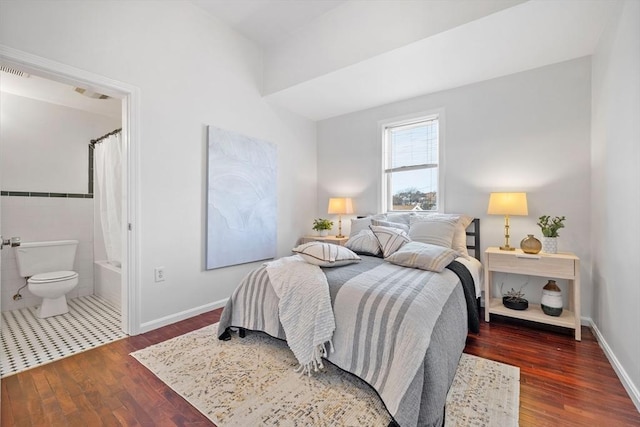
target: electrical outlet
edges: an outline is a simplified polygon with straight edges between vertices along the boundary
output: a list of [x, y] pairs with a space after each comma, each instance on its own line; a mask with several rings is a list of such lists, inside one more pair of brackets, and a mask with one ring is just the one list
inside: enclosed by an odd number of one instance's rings
[[158, 267], [154, 269], [155, 277], [155, 282], [160, 282], [165, 281], [165, 276], [164, 267]]

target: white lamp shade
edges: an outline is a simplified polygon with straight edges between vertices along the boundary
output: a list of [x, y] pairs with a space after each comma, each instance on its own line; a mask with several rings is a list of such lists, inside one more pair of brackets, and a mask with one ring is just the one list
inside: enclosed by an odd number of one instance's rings
[[505, 215], [528, 215], [527, 200], [526, 193], [491, 193], [487, 212], [488, 214]]
[[328, 206], [328, 214], [353, 214], [352, 200], [351, 198], [330, 198]]

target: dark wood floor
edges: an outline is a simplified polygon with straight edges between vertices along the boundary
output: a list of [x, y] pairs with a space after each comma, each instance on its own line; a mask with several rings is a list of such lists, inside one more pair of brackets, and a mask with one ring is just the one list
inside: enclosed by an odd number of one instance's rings
[[[13, 426], [212, 426], [210, 422], [130, 356], [131, 352], [219, 321], [220, 309], [141, 335], [127, 338], [68, 358], [3, 379], [1, 385], [1, 426]], [[640, 426], [640, 416], [621, 384], [589, 329], [583, 327], [583, 342], [575, 342], [570, 331], [542, 329], [523, 322], [492, 317], [490, 325], [482, 322], [480, 335], [469, 335], [466, 352], [521, 367], [520, 426]]]

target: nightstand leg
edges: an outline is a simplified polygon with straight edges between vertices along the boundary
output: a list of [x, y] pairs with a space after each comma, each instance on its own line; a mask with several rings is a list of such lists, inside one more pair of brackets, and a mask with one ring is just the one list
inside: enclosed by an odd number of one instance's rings
[[493, 274], [487, 268], [488, 264], [488, 260], [485, 256], [484, 286], [485, 310], [484, 309], [485, 317], [485, 322], [490, 322], [490, 312], [491, 296], [492, 278]]

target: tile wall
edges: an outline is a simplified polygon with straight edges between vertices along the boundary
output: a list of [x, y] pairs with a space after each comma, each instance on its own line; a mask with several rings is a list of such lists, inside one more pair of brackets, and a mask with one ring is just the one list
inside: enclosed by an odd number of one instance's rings
[[[23, 242], [74, 239], [79, 241], [74, 269], [79, 275], [79, 285], [66, 296], [70, 298], [89, 295], [94, 293], [93, 272], [94, 199], [90, 197], [76, 197], [72, 195], [58, 194], [45, 196], [45, 194], [12, 196], [3, 192], [1, 199], [1, 230], [5, 238], [19, 236]], [[1, 252], [1, 299], [0, 310], [5, 311], [38, 305], [41, 299], [30, 294], [27, 287], [20, 291], [23, 298], [18, 301], [13, 301], [13, 296], [21, 286], [25, 285], [25, 280], [19, 276], [15, 258], [15, 249], [6, 247]]]

